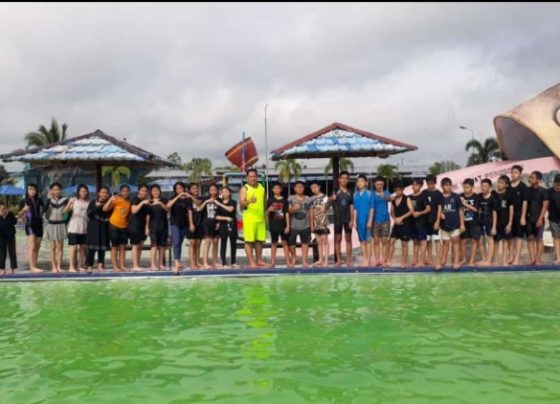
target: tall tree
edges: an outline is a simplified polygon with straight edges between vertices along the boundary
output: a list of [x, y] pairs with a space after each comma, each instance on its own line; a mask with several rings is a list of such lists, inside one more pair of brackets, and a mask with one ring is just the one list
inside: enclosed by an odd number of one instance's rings
[[290, 183], [292, 177], [299, 177], [302, 171], [302, 167], [300, 163], [293, 159], [285, 159], [287, 160], [278, 161], [275, 165], [275, 170], [278, 172], [280, 181], [288, 184], [288, 194], [290, 194]]
[[211, 178], [213, 175], [212, 166], [212, 162], [210, 159], [206, 158], [193, 157], [190, 162], [184, 164], [183, 169], [188, 173], [190, 182], [198, 181], [203, 175]]
[[28, 146], [36, 146], [34, 147], [49, 145], [66, 139], [68, 124], [63, 123], [61, 128], [56, 119], [52, 117], [50, 129], [48, 129], [43, 125], [40, 126], [37, 131], [27, 133], [25, 136]]
[[461, 167], [460, 165], [452, 161], [447, 160], [445, 161], [434, 162], [429, 168], [429, 172], [433, 175], [438, 175], [445, 172], [460, 169]]
[[[340, 158], [339, 161], [339, 168], [341, 172], [344, 171], [352, 172], [354, 169], [354, 164], [351, 159], [345, 158]], [[333, 159], [331, 158], [328, 163], [324, 170], [325, 177], [326, 176], [327, 176], [332, 172], [333, 164]]]
[[173, 152], [167, 156], [167, 159], [172, 162], [181, 166], [183, 165], [182, 159], [180, 155], [176, 152]]
[[471, 140], [467, 143], [465, 148], [467, 152], [472, 149], [472, 153], [469, 157], [467, 162], [467, 166], [470, 166], [489, 162], [493, 158], [501, 158], [501, 154], [497, 140], [495, 137], [489, 137], [482, 143], [475, 139]]
[[121, 177], [129, 179], [131, 175], [131, 171], [128, 167], [124, 166], [112, 167], [114, 166], [106, 166], [102, 168], [102, 178], [108, 175], [112, 177], [111, 178], [112, 188], [113, 192], [117, 192], [117, 188], [118, 188], [121, 182]]

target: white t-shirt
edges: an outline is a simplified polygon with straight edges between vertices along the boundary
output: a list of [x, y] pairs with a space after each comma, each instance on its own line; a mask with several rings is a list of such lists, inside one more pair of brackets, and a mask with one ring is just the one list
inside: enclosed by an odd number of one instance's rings
[[87, 209], [90, 201], [76, 200], [72, 206], [72, 214], [67, 229], [68, 233], [81, 234], [87, 234]]

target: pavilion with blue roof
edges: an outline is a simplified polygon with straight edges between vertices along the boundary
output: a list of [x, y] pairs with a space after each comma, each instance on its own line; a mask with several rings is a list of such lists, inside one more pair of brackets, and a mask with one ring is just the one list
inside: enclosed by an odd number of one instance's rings
[[25, 150], [20, 150], [0, 156], [4, 162], [25, 162], [31, 164], [31, 168], [41, 165], [47, 165], [61, 167], [80, 167], [95, 170], [96, 176], [96, 188], [100, 188], [102, 184], [101, 170], [103, 166], [125, 166], [132, 168], [177, 167], [175, 163], [138, 147], [110, 136], [99, 129], [92, 133], [66, 139], [60, 142]]
[[333, 178], [336, 183], [339, 172], [339, 158], [344, 157], [348, 158], [367, 157], [376, 157], [385, 158], [394, 154], [417, 150], [416, 146], [394, 140], [369, 132], [354, 128], [344, 124], [335, 122], [330, 125], [278, 148], [272, 151], [272, 160], [278, 160], [296, 158], [333, 158]]

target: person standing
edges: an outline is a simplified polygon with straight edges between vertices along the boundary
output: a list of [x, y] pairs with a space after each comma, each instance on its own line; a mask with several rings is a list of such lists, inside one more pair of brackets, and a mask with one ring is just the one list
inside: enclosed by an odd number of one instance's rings
[[[216, 184], [210, 184], [208, 192], [208, 196], [201, 201], [203, 202], [199, 205], [198, 210], [203, 213], [204, 244], [203, 253], [203, 269], [219, 268], [218, 259], [219, 224], [216, 220], [218, 206], [220, 205], [218, 198], [218, 188]], [[209, 264], [209, 259], [210, 247], [212, 247], [212, 265]]]
[[[460, 267], [460, 234], [465, 232], [464, 217], [464, 209], [460, 197], [456, 193], [452, 192], [452, 180], [444, 177], [441, 181], [441, 186], [443, 191], [441, 219], [441, 238], [443, 243], [441, 257], [440, 266], [446, 266], [449, 249], [449, 245], [451, 242], [453, 257], [453, 269], [457, 271]], [[436, 271], [441, 268], [436, 267]]]
[[67, 237], [67, 230], [64, 210], [69, 199], [62, 196], [62, 191], [60, 183], [56, 182], [51, 184], [49, 194], [45, 206], [44, 215], [47, 221], [45, 232], [46, 239], [50, 241], [50, 251], [52, 272], [60, 273], [62, 271], [63, 249], [64, 241]]
[[15, 236], [16, 232], [15, 227], [17, 220], [14, 214], [10, 212], [4, 202], [0, 202], [0, 270], [3, 276], [5, 275], [6, 261], [7, 256], [9, 255], [11, 271], [12, 274], [17, 268], [16, 243]]
[[[512, 232], [514, 212], [514, 206], [512, 202], [512, 194], [508, 191], [509, 177], [505, 175], [503, 175], [498, 178], [494, 204], [494, 209], [496, 213], [496, 229], [494, 239], [494, 251], [493, 256], [494, 262], [498, 265], [509, 265], [510, 255], [510, 243], [512, 236]], [[502, 249], [501, 261], [500, 259], [500, 244], [502, 245]]]
[[529, 176], [528, 200], [527, 215], [527, 224], [528, 248], [532, 265], [542, 265], [541, 259], [544, 249], [543, 237], [545, 217], [549, 205], [548, 192], [545, 188], [540, 185], [542, 178], [542, 173], [539, 171], [533, 171]]
[[30, 269], [30, 272], [35, 273], [44, 272], [41, 268], [38, 267], [38, 255], [43, 235], [43, 211], [44, 205], [42, 200], [39, 196], [38, 188], [36, 184], [31, 183], [27, 185], [25, 198], [20, 202], [19, 206], [20, 210], [18, 216], [21, 220], [25, 219], [25, 230], [28, 241], [28, 257]]
[[354, 219], [362, 253], [362, 266], [368, 266], [370, 263], [371, 245], [372, 231], [374, 211], [372, 201], [372, 192], [367, 187], [367, 176], [360, 174], [357, 179], [356, 185], [357, 189], [353, 195], [353, 204], [355, 211]]
[[127, 185], [121, 185], [119, 195], [113, 195], [106, 203], [102, 210], [110, 212], [109, 225], [109, 230], [111, 242], [111, 261], [113, 270], [117, 272], [128, 271], [126, 264], [126, 248], [129, 238], [128, 230], [131, 207], [130, 194], [130, 187]]
[[393, 256], [395, 249], [396, 240], [401, 240], [401, 257], [400, 268], [403, 269], [407, 267], [409, 241], [410, 239], [410, 233], [413, 211], [411, 203], [409, 201], [407, 196], [403, 194], [403, 186], [401, 182], [394, 184], [395, 196], [391, 203], [391, 216], [394, 222], [390, 237], [390, 242], [388, 254], [386, 261], [386, 265], [391, 265]]
[[231, 268], [238, 268], [236, 262], [237, 240], [238, 235], [237, 226], [237, 201], [231, 199], [232, 192], [229, 187], [223, 187], [221, 190], [221, 201], [218, 202], [218, 206], [216, 220], [219, 224], [220, 248], [220, 255], [223, 266], [227, 266], [226, 254], [228, 241], [230, 245], [230, 258]]
[[385, 182], [384, 178], [380, 176], [375, 179], [374, 184], [375, 190], [372, 195], [372, 202], [374, 211], [373, 228], [373, 232], [374, 246], [373, 250], [374, 254], [370, 258], [370, 266], [376, 266], [389, 265], [388, 258], [388, 242], [390, 234], [391, 226], [389, 211], [388, 205], [391, 200], [391, 196], [389, 192], [384, 190]]
[[271, 240], [271, 267], [275, 267], [276, 263], [277, 247], [278, 240], [281, 240], [283, 249], [287, 267], [292, 267], [289, 246], [288, 244], [290, 231], [290, 222], [289, 205], [287, 199], [282, 196], [282, 185], [279, 183], [275, 183], [272, 188], [273, 195], [267, 200], [267, 210], [266, 210]]
[[[265, 213], [266, 191], [263, 185], [258, 182], [258, 171], [252, 168], [247, 171], [246, 175], [247, 183], [240, 189], [240, 204], [243, 211], [243, 233], [248, 264], [249, 268], [264, 267], [268, 267], [267, 263], [263, 262], [262, 255], [263, 244], [266, 240], [266, 222]], [[253, 249], [255, 252], [255, 258], [253, 258]]]
[[148, 186], [145, 184], [141, 184], [138, 188], [137, 196], [131, 200], [131, 214], [129, 220], [129, 233], [130, 243], [132, 246], [132, 271], [142, 271], [141, 264], [141, 256], [143, 248], [143, 245], [149, 234], [149, 227], [148, 222], [149, 218], [148, 214], [150, 201], [148, 197]]
[[185, 184], [179, 180], [173, 187], [174, 195], [168, 202], [167, 206], [170, 210], [170, 224], [175, 270], [177, 272], [185, 268], [181, 263], [182, 244], [188, 232], [188, 211], [191, 195], [186, 190]]
[[549, 214], [548, 216], [550, 228], [554, 243], [555, 259], [552, 263], [558, 265], [560, 264], [560, 174], [555, 174], [552, 187], [548, 191], [549, 206], [548, 207]]
[[329, 253], [328, 236], [330, 232], [328, 225], [327, 210], [329, 206], [329, 199], [321, 192], [321, 188], [319, 182], [313, 182], [311, 185], [311, 190], [313, 195], [311, 199], [312, 200], [310, 214], [311, 232], [316, 235], [317, 245], [318, 243], [319, 260], [313, 265], [325, 268], [328, 267]]
[[408, 197], [409, 208], [412, 212], [411, 233], [411, 238], [413, 242], [413, 267], [419, 267], [425, 264], [427, 236], [428, 232], [428, 216], [431, 211], [431, 207], [427, 199], [427, 194], [421, 191], [423, 184], [423, 179], [415, 178], [412, 183], [412, 194]]
[[155, 184], [150, 187], [150, 208], [148, 213], [149, 217], [149, 229], [151, 248], [151, 269], [154, 271], [165, 270], [165, 249], [168, 244], [169, 231], [167, 214], [169, 210], [166, 199], [161, 197], [161, 189], [159, 185]]
[[191, 183], [189, 187], [189, 192], [192, 197], [188, 204], [188, 222], [189, 230], [186, 237], [189, 239], [189, 266], [192, 270], [202, 268], [202, 262], [200, 262], [200, 249], [204, 235], [202, 224], [202, 212], [199, 212], [198, 207], [201, 202], [199, 196], [199, 186], [195, 183]]
[[428, 215], [428, 230], [426, 252], [425, 264], [431, 266], [434, 261], [433, 258], [433, 249], [435, 249], [435, 263], [436, 269], [439, 269], [439, 264], [441, 256], [441, 246], [439, 233], [442, 208], [442, 201], [443, 197], [441, 192], [436, 187], [436, 176], [431, 174], [426, 176], [426, 181], [427, 189], [423, 191], [430, 207], [430, 212]]
[[[469, 266], [475, 266], [476, 255], [479, 248], [481, 235], [479, 221], [478, 219], [480, 206], [480, 196], [474, 192], [474, 181], [472, 178], [468, 178], [463, 181], [463, 193], [460, 194], [461, 201], [463, 205], [464, 214], [465, 232], [461, 234], [461, 249], [460, 257], [461, 265], [464, 265], [468, 263]], [[470, 259], [467, 261], [466, 253], [467, 249], [467, 243], [470, 239], [471, 243], [471, 252]]]
[[519, 165], [514, 165], [511, 169], [511, 180], [508, 191], [511, 195], [510, 199], [514, 209], [514, 214], [511, 231], [512, 237], [511, 243], [509, 264], [515, 265], [519, 265], [523, 238], [527, 235], [527, 219], [528, 197], [528, 188], [525, 183], [522, 182], [521, 177], [523, 168]]
[[340, 266], [342, 262], [341, 249], [343, 231], [346, 247], [346, 258], [347, 266], [352, 266], [352, 229], [354, 221], [353, 196], [348, 188], [349, 174], [347, 171], [342, 171], [338, 178], [338, 183], [339, 187], [330, 198], [330, 202], [333, 207], [334, 219], [334, 240], [335, 262], [335, 266]]
[[88, 220], [87, 229], [86, 241], [88, 248], [86, 259], [87, 271], [91, 272], [93, 269], [94, 260], [96, 252], [98, 257], [97, 266], [98, 271], [104, 271], [105, 263], [105, 252], [110, 249], [109, 224], [109, 219], [110, 213], [102, 209], [110, 197], [110, 192], [108, 187], [104, 186], [98, 190], [96, 199], [92, 200], [89, 204], [87, 211]]
[[68, 225], [69, 262], [69, 272], [85, 271], [85, 267], [84, 269], [87, 247], [86, 243], [87, 227], [87, 211], [89, 204], [89, 192], [88, 187], [84, 184], [80, 184], [77, 188], [76, 197], [71, 198], [64, 209], [65, 213], [72, 213]]
[[[481, 237], [480, 248], [482, 259], [478, 264], [486, 266], [491, 265], [493, 261], [494, 247], [494, 237], [497, 231], [497, 213], [495, 209], [496, 199], [495, 193], [492, 190], [492, 181], [486, 178], [481, 181], [481, 192], [479, 202], [478, 220], [479, 222]], [[487, 246], [485, 246], [484, 239], [486, 239]]]
[[292, 265], [296, 265], [297, 259], [296, 248], [298, 236], [301, 244], [302, 264], [303, 268], [308, 266], [308, 256], [309, 244], [311, 241], [311, 227], [309, 218], [312, 199], [304, 194], [305, 187], [303, 182], [297, 181], [294, 185], [294, 194], [288, 198], [291, 230], [289, 240], [290, 252]]

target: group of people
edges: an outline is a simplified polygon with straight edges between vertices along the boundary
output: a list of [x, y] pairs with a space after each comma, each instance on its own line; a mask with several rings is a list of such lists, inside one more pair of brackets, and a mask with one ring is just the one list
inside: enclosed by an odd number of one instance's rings
[[[297, 249], [299, 240], [302, 267], [309, 266], [309, 247], [314, 236], [318, 254], [314, 266], [329, 267], [329, 227], [328, 213], [331, 208], [334, 218], [334, 265], [342, 266], [342, 239], [346, 246], [346, 266], [353, 266], [352, 233], [355, 229], [359, 239], [362, 266], [391, 266], [397, 241], [401, 242], [400, 267], [409, 266], [409, 242], [412, 241], [412, 267], [433, 266], [438, 270], [447, 265], [449, 256], [454, 270], [466, 265], [519, 265], [523, 240], [527, 239], [530, 264], [539, 265], [544, 250], [542, 237], [547, 212], [556, 252], [556, 264], [560, 264], [560, 175], [556, 175], [551, 189], [541, 187], [542, 173], [535, 171], [529, 175], [529, 187], [521, 181], [522, 167], [517, 165], [511, 168], [511, 179], [504, 175], [498, 178], [495, 189], [490, 179], [482, 179], [479, 193], [474, 193], [474, 179], [464, 179], [462, 194], [455, 193], [450, 178], [443, 178], [440, 183], [442, 191], [436, 190], [436, 176], [412, 180], [412, 193], [405, 196], [402, 184], [394, 184], [393, 195], [386, 190], [383, 177], [374, 178], [374, 190], [369, 190], [367, 177], [359, 174], [354, 192], [349, 189], [350, 173], [342, 172], [338, 178], [338, 189], [329, 196], [323, 194], [319, 182], [310, 183], [311, 196], [305, 195], [305, 184], [299, 181], [294, 184], [294, 194], [285, 199], [281, 183], [274, 184], [268, 197], [255, 169], [247, 170], [247, 180], [238, 197], [243, 219], [243, 233], [248, 267], [276, 267], [278, 246], [282, 247], [286, 265], [291, 268], [299, 263]], [[10, 212], [4, 203], [0, 203], [0, 270], [5, 271], [6, 258], [9, 254], [12, 271], [17, 267], [15, 244], [15, 226], [18, 220], [23, 220], [28, 238], [28, 257], [31, 272], [42, 272], [38, 265], [38, 253], [43, 236], [50, 242], [51, 271], [62, 272], [64, 240], [69, 239], [69, 272], [92, 271], [97, 254], [97, 270], [104, 271], [106, 251], [111, 251], [112, 271], [144, 270], [140, 264], [143, 246], [149, 236], [151, 270], [165, 270], [165, 251], [170, 239], [175, 271], [183, 270], [182, 249], [185, 239], [189, 239], [189, 264], [190, 269], [236, 267], [238, 201], [233, 200], [231, 189], [211, 184], [203, 197], [196, 182], [188, 187], [180, 181], [174, 185], [171, 199], [163, 198], [159, 185], [140, 185], [133, 199], [128, 185], [122, 185], [118, 193], [111, 194], [109, 188], [101, 187], [91, 201], [87, 186], [79, 184], [75, 197], [63, 197], [60, 183], [50, 185], [47, 200], [43, 201], [35, 184], [29, 184], [17, 216]], [[271, 243], [271, 261], [263, 260], [263, 246], [269, 231]], [[127, 267], [126, 252], [130, 243], [132, 251], [132, 268]], [[227, 260], [228, 243], [230, 247], [229, 264]]]

